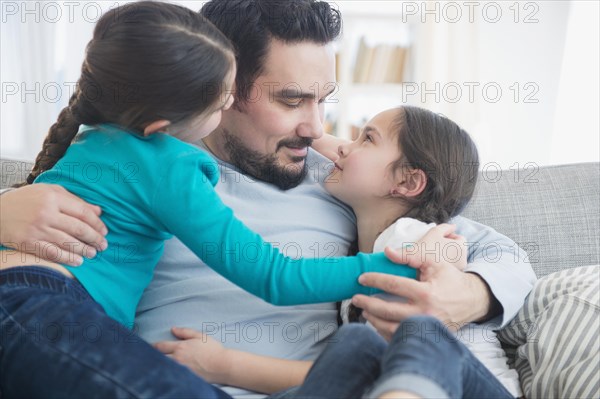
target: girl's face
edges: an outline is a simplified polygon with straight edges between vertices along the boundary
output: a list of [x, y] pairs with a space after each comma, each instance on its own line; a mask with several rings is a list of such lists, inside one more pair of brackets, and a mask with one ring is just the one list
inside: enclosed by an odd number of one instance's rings
[[401, 156], [396, 135], [390, 131], [393, 120], [397, 117], [399, 110], [391, 109], [378, 114], [368, 122], [362, 130], [360, 135], [355, 141], [339, 146], [337, 153], [338, 157], [334, 162], [336, 167], [325, 182], [326, 189], [334, 196], [353, 207], [364, 205], [367, 201], [388, 196], [394, 185], [394, 174], [390, 164], [398, 160]]

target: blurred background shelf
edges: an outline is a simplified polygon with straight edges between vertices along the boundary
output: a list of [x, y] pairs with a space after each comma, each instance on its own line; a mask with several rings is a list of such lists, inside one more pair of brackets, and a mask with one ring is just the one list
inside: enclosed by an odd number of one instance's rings
[[409, 80], [411, 75], [411, 48], [413, 41], [413, 28], [408, 18], [403, 18], [401, 2], [379, 1], [341, 1], [334, 3], [342, 13], [344, 23], [341, 39], [337, 41], [336, 72], [339, 89], [327, 103], [325, 115], [327, 132], [343, 138], [351, 138], [358, 128], [377, 113], [385, 109], [400, 105], [404, 86], [402, 82]]
[[[338, 54], [337, 77], [339, 88], [327, 102], [325, 112], [327, 130], [343, 137], [352, 137], [352, 126], [361, 126], [365, 121], [384, 109], [406, 104], [420, 106], [453, 119], [469, 132], [478, 146], [482, 164], [498, 165], [506, 170], [517, 164], [550, 165], [564, 163], [597, 162], [600, 158], [599, 79], [600, 1], [582, 1], [544, 0], [533, 2], [459, 2], [386, 0], [382, 1], [333, 0], [329, 3], [342, 12], [343, 26], [342, 37], [335, 43]], [[48, 130], [67, 103], [80, 73], [85, 47], [92, 36], [94, 17], [84, 15], [84, 4], [74, 5], [75, 12], [63, 2], [9, 2], [23, 12], [35, 8], [42, 10], [47, 3], [61, 10], [62, 16], [58, 21], [29, 13], [8, 15], [0, 26], [0, 66], [4, 94], [0, 109], [0, 151], [3, 157], [32, 160], [37, 155]], [[401, 83], [357, 83], [353, 76], [362, 38], [369, 47], [386, 46], [408, 48]], [[171, 0], [193, 10], [199, 10], [206, 1]], [[498, 9], [499, 20], [490, 21], [483, 8], [488, 4]], [[114, 7], [115, 1], [88, 2], [105, 12]], [[487, 92], [483, 89], [488, 84], [502, 90], [497, 99], [489, 100], [494, 90]], [[446, 91], [447, 86], [457, 87], [463, 93], [457, 98], [452, 88]], [[453, 10], [461, 13], [459, 22], [452, 19]], [[467, 84], [477, 83], [471, 97]], [[475, 6], [472, 16], [467, 3]]]

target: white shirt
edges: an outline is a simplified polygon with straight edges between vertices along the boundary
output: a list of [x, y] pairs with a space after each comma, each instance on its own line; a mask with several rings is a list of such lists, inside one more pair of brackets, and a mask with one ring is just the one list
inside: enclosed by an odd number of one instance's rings
[[[508, 359], [499, 341], [491, 323], [484, 323], [480, 324], [470, 323], [458, 330], [456, 336], [475, 356], [504, 386], [514, 397], [521, 397], [522, 393], [517, 371], [509, 368], [507, 363]], [[383, 252], [385, 247], [400, 248], [408, 244], [415, 243], [425, 235], [432, 228], [436, 226], [433, 222], [428, 224], [412, 218], [400, 218], [381, 233], [377, 238], [374, 244], [373, 252]], [[382, 299], [405, 302], [405, 298], [395, 297], [389, 294], [378, 294]]]

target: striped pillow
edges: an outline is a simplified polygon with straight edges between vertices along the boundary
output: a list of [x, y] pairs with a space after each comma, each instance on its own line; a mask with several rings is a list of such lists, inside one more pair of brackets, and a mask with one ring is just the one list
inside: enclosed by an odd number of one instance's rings
[[539, 280], [527, 299], [524, 306], [511, 323], [499, 332], [498, 338], [508, 347], [507, 351], [515, 354], [512, 366], [516, 368], [520, 376], [523, 392], [527, 398], [600, 398], [600, 343], [599, 339], [600, 303], [600, 266], [586, 266], [566, 270], [551, 274]]

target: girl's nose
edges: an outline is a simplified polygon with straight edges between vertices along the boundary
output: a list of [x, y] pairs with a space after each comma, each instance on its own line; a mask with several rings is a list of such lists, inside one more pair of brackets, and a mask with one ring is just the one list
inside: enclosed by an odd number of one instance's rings
[[348, 149], [346, 145], [339, 145], [338, 150], [338, 154], [340, 157], [344, 157], [347, 156], [348, 152]]

